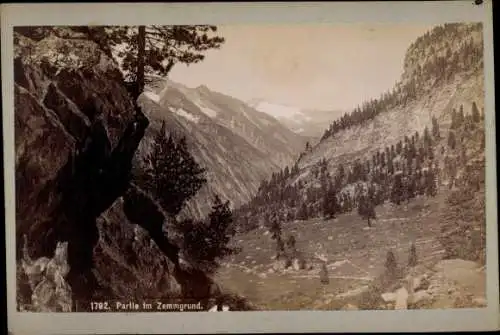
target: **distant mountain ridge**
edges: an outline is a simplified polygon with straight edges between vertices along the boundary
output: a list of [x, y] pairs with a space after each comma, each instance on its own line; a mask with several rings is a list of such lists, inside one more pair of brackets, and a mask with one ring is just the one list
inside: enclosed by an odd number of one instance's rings
[[140, 102], [151, 123], [139, 147], [136, 164], [150, 151], [154, 132], [165, 122], [167, 131], [178, 137], [184, 136], [193, 155], [200, 165], [207, 169], [207, 184], [192, 201], [188, 203], [186, 210], [183, 214], [199, 218], [209, 213], [212, 195], [217, 194], [230, 201], [234, 208], [250, 200], [255, 193], [261, 181], [282, 168], [293, 163], [297, 158], [300, 151], [304, 148], [307, 138], [293, 132], [270, 115], [258, 111], [238, 99], [211, 90], [204, 85], [192, 88], [165, 78], [149, 77], [145, 92], [140, 98]]
[[293, 131], [306, 137], [317, 139], [321, 136], [326, 126], [339, 116], [342, 112], [342, 110], [332, 110], [306, 109], [272, 102], [261, 99], [252, 99], [247, 103], [257, 110], [272, 116], [274, 117]]

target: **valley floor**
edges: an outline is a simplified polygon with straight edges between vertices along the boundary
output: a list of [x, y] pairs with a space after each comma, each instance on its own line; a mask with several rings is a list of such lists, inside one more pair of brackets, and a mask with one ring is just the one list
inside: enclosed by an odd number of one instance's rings
[[[354, 212], [342, 215], [332, 220], [314, 219], [283, 224], [284, 238], [293, 233], [297, 241], [297, 249], [303, 253], [308, 263], [305, 270], [279, 268], [274, 258], [275, 244], [266, 228], [260, 228], [235, 238], [242, 251], [224, 263], [216, 277], [225, 289], [243, 296], [262, 310], [335, 309], [341, 309], [353, 297], [358, 296], [369, 288], [383, 272], [387, 251], [392, 250], [399, 266], [406, 267], [411, 243], [415, 242], [420, 273], [428, 271], [444, 257], [444, 248], [437, 239], [442, 225], [440, 215], [445, 204], [446, 191], [442, 191], [434, 198], [420, 197], [409, 203], [397, 206], [387, 203], [376, 208], [377, 220], [373, 223], [371, 228]], [[330, 281], [327, 285], [320, 283], [319, 274], [321, 261], [317, 259], [316, 254], [322, 255], [326, 260]], [[477, 295], [484, 296], [484, 284], [480, 280], [473, 284], [481, 286]]]

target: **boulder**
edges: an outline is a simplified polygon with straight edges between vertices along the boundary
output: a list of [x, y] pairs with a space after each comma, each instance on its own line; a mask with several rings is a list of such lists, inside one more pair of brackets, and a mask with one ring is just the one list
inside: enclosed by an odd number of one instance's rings
[[338, 299], [342, 299], [355, 297], [359, 296], [365, 292], [366, 292], [371, 288], [367, 285], [365, 285], [358, 288], [346, 291], [346, 292], [339, 294], [335, 297]]
[[[22, 267], [28, 279], [31, 290], [31, 305], [18, 306], [26, 310], [37, 312], [72, 312], [72, 304], [71, 289], [65, 279], [69, 271], [69, 267], [67, 261], [67, 242], [58, 242], [53, 259], [45, 259], [31, 260], [29, 256], [25, 253], [22, 263]], [[27, 292], [20, 292], [20, 294], [27, 294]]]
[[403, 288], [398, 289], [395, 293], [396, 297], [395, 304], [395, 308], [396, 310], [401, 309], [407, 309], [408, 307], [408, 299], [409, 295], [407, 289], [403, 287]]
[[286, 269], [287, 267], [287, 261], [284, 259], [279, 259], [275, 261], [274, 261], [272, 265], [273, 270], [277, 272], [278, 271], [282, 271]]
[[385, 303], [386, 302], [395, 302], [396, 300], [396, 293], [388, 292], [387, 293], [383, 293], [381, 296]]
[[343, 310], [359, 310], [358, 306], [349, 303], [345, 305], [340, 309]]
[[424, 290], [420, 290], [420, 291], [415, 292], [410, 296], [409, 303], [415, 304], [426, 301], [431, 301], [433, 298], [428, 292]]
[[487, 300], [483, 297], [476, 297], [471, 301], [476, 305], [474, 306], [481, 307], [486, 307], [487, 305]]

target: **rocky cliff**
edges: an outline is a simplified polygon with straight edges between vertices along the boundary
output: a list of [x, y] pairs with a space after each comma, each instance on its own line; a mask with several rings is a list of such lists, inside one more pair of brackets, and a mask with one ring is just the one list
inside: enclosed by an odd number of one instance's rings
[[[45, 28], [20, 28], [15, 31], [14, 92], [15, 99], [16, 243], [18, 265], [24, 260], [49, 259], [62, 242], [67, 249], [68, 271], [62, 271], [71, 289], [74, 310], [88, 310], [88, 300], [100, 297], [124, 299], [180, 295], [180, 286], [173, 276], [178, 249], [170, 243], [160, 229], [165, 218], [153, 199], [136, 187], [130, 186], [130, 173], [133, 157], [149, 123], [142, 111], [134, 104], [122, 82], [122, 76], [116, 64], [99, 45], [92, 41], [85, 29]], [[31, 276], [19, 267], [18, 302], [29, 301], [35, 287], [21, 284]], [[190, 282], [190, 275], [175, 273], [179, 281]], [[21, 242], [26, 237], [26, 247], [24, 255]]]

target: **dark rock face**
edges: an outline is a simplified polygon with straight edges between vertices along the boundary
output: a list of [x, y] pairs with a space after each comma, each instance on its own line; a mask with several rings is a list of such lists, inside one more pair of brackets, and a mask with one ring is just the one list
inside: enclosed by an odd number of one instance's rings
[[[168, 295], [178, 291], [178, 286], [169, 274], [172, 264], [151, 239], [161, 228], [164, 217], [160, 216], [153, 221], [146, 218], [152, 213], [141, 213], [142, 217], [133, 217], [134, 209], [124, 207], [131, 201], [122, 199], [129, 188], [132, 159], [149, 123], [138, 107], [133, 105], [116, 66], [97, 45], [80, 34], [53, 30], [51, 35], [36, 34], [36, 41], [16, 33], [15, 72], [16, 217], [18, 242], [26, 235], [28, 252], [32, 258], [51, 257], [59, 241], [68, 242], [69, 283], [73, 293], [73, 300], [79, 304], [79, 310], [86, 310], [85, 301], [102, 294], [108, 299]], [[163, 234], [160, 248], [176, 251]], [[17, 243], [18, 262], [22, 256], [22, 245]], [[153, 233], [149, 233], [137, 224], [143, 225]]]
[[[213, 282], [205, 273], [180, 264], [178, 247], [168, 231], [164, 231], [168, 217], [152, 197], [131, 182], [132, 161], [150, 122], [130, 96], [137, 97], [137, 91], [124, 85], [121, 74], [106, 49], [101, 49], [88, 29], [44, 28], [23, 28], [15, 32], [14, 91], [15, 98], [16, 240], [18, 305], [32, 305], [38, 296], [28, 281], [30, 275], [22, 265], [27, 260], [36, 264], [51, 258], [58, 246], [64, 243], [69, 268], [66, 278], [71, 293], [72, 311], [89, 311], [89, 301], [101, 299], [122, 301], [163, 298], [192, 298], [207, 302], [208, 298], [223, 295]], [[233, 306], [244, 306], [244, 299], [227, 295], [225, 300]], [[38, 311], [51, 307], [41, 304]]]

